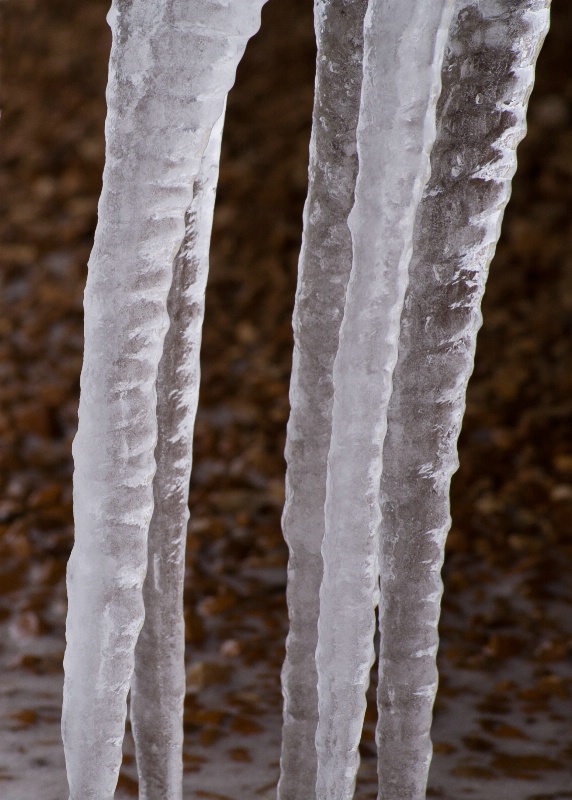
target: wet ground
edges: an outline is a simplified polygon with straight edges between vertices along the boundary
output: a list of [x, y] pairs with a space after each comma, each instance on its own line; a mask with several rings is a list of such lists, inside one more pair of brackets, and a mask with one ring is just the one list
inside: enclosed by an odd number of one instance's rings
[[[484, 321], [460, 445], [460, 467], [452, 486], [453, 527], [448, 541], [440, 655], [441, 683], [435, 711], [435, 753], [428, 795], [446, 800], [561, 800], [572, 797], [572, 169], [572, 9], [566, 0], [554, 0], [553, 26], [541, 57], [531, 106], [529, 135], [519, 150], [519, 170], [483, 307]], [[230, 99], [216, 215], [202, 359], [203, 381], [196, 431], [188, 549], [187, 601], [188, 683], [185, 757], [186, 797], [237, 800], [274, 797], [278, 766], [281, 713], [279, 674], [287, 625], [284, 596], [286, 553], [280, 530], [284, 469], [283, 453], [291, 350], [291, 316], [305, 192], [314, 54], [311, 0], [269, 0], [261, 33], [251, 42]], [[0, 796], [6, 800], [62, 800], [67, 796], [59, 728], [66, 601], [63, 570], [72, 542], [70, 445], [75, 431], [82, 348], [82, 291], [95, 222], [103, 155], [104, 90], [110, 36], [105, 20], [109, 0], [3, 0], [3, 96], [0, 190]], [[374, 703], [369, 703], [357, 800], [375, 797]], [[127, 736], [118, 798], [138, 795], [131, 742]]]

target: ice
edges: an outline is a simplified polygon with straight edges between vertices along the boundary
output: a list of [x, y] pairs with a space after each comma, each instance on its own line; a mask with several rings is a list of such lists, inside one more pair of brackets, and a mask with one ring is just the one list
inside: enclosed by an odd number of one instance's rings
[[167, 297], [172, 279], [173, 261], [183, 239], [185, 212], [192, 202], [194, 184], [214, 123], [219, 119], [247, 40], [259, 28], [262, 0], [164, 0], [134, 0], [130, 3], [114, 2], [109, 17], [113, 38], [107, 94], [106, 159], [98, 223], [85, 294], [85, 344], [78, 431], [73, 448], [75, 464], [74, 487], [75, 542], [68, 569], [68, 616], [62, 727], [71, 800], [112, 800], [119, 771], [128, 692], [134, 664], [134, 649], [144, 619], [143, 584], [147, 568], [147, 537], [153, 510], [154, 449], [157, 439], [156, 378], [168, 324]]
[[[380, 603], [379, 800], [423, 800], [431, 754], [430, 723], [437, 678], [435, 662], [444, 540], [449, 526], [449, 489], [480, 317], [480, 302], [508, 197], [538, 52], [548, 27], [549, 0], [315, 0], [318, 53], [310, 174], [294, 321], [295, 342], [287, 448], [288, 474], [283, 526], [289, 548], [288, 603], [291, 624], [283, 673], [284, 725], [278, 800], [350, 800], [354, 792], [367, 685], [373, 659], [374, 607]], [[62, 727], [71, 800], [112, 800], [118, 778], [129, 688], [142, 800], [182, 800], [182, 715], [185, 686], [182, 599], [189, 476], [199, 380], [199, 354], [210, 236], [226, 95], [249, 37], [258, 29], [263, 0], [114, 0], [109, 18], [113, 36], [107, 97], [106, 162], [97, 229], [85, 296], [85, 346], [74, 476], [75, 543], [68, 569], [69, 604]]]
[[351, 240], [347, 220], [353, 204], [357, 167], [356, 132], [361, 88], [363, 24], [367, 0], [334, 0], [315, 4], [315, 24], [318, 48], [313, 126], [310, 149], [309, 190], [304, 212], [304, 229], [293, 323], [295, 342], [290, 390], [291, 412], [287, 432], [286, 455], [287, 462], [286, 499], [282, 522], [284, 534], [290, 550], [287, 591], [290, 623], [282, 680], [285, 707], [278, 800], [307, 800], [314, 792], [317, 764], [315, 737], [318, 718], [317, 675], [315, 661], [320, 584], [322, 577], [321, 545], [324, 532], [324, 511], [327, 455], [331, 437], [332, 374], [352, 257]]
[[138, 764], [140, 800], [182, 800], [182, 782], [183, 707], [185, 692], [185, 629], [183, 613], [183, 594], [189, 487], [192, 459], [192, 438], [198, 398], [200, 375], [199, 355], [209, 261], [209, 251], [224, 117], [224, 113], [214, 127], [193, 190], [193, 200], [185, 219], [185, 237], [174, 263], [173, 278], [167, 301], [170, 326], [167, 332], [157, 378], [157, 407], [158, 439], [155, 455], [157, 468], [153, 483], [154, 505], [148, 540], [148, 568], [143, 589], [145, 620], [135, 650], [135, 667], [132, 681], [130, 711]]
[[328, 458], [323, 554], [324, 572], [320, 593], [317, 653], [319, 716], [316, 738], [318, 762], [316, 793], [318, 800], [349, 800], [353, 795], [359, 759], [358, 749], [365, 710], [365, 694], [374, 657], [373, 640], [378, 587], [379, 490], [382, 465], [382, 450], [393, 369], [397, 358], [397, 340], [410, 259], [415, 215], [429, 172], [429, 156], [435, 133], [435, 109], [440, 87], [440, 72], [453, 5], [450, 0], [428, 4], [420, 0], [370, 0], [365, 20], [363, 81], [357, 137], [359, 165], [354, 204], [349, 219], [353, 248], [353, 260], [333, 374], [332, 432]]
[[438, 644], [437, 627], [442, 589], [440, 574], [445, 540], [449, 527], [449, 485], [458, 464], [456, 445], [464, 411], [466, 385], [472, 371], [477, 332], [481, 324], [480, 304], [516, 165], [516, 146], [524, 135], [526, 106], [533, 82], [535, 60], [548, 27], [549, 0], [482, 0], [478, 2], [457, 1], [442, 74], [443, 87], [437, 110], [438, 133], [431, 157], [431, 177], [416, 219], [410, 278], [401, 324], [398, 361], [395, 369], [383, 456], [381, 550], [380, 645], [377, 742], [380, 800], [424, 800], [431, 752], [430, 729], [437, 678], [435, 658]]

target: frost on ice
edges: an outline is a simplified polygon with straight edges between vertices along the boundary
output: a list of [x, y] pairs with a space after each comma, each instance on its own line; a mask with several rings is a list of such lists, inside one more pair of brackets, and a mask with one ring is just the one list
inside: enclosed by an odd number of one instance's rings
[[[378, 710], [379, 800], [423, 800], [431, 754], [430, 725], [437, 680], [435, 662], [444, 540], [449, 526], [449, 489], [480, 317], [480, 302], [508, 197], [538, 53], [548, 27], [549, 0], [315, 0], [318, 54], [308, 193], [294, 317], [295, 342], [286, 453], [288, 466], [283, 528], [289, 549], [288, 584], [289, 633], [283, 673], [284, 721], [278, 800], [351, 800], [354, 792], [367, 685], [373, 660], [374, 608], [379, 603], [380, 635]], [[75, 543], [68, 569], [69, 604], [62, 727], [71, 800], [112, 800], [118, 777], [129, 687], [142, 800], [182, 800], [182, 711], [185, 688], [182, 600], [186, 522], [208, 253], [226, 96], [248, 39], [258, 28], [263, 0], [114, 0], [109, 17], [113, 38], [107, 95], [106, 162], [97, 228], [85, 296], [85, 346], [74, 476]]]

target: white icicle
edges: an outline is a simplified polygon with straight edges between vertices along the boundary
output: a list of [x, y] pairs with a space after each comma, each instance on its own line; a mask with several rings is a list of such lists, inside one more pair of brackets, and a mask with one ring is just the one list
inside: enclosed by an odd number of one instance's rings
[[381, 551], [380, 645], [377, 736], [380, 800], [424, 800], [431, 753], [430, 726], [437, 679], [435, 660], [438, 642], [437, 627], [442, 589], [440, 573], [446, 535], [449, 528], [449, 489], [451, 477], [458, 465], [456, 445], [464, 411], [466, 386], [472, 370], [477, 331], [481, 325], [480, 304], [516, 165], [516, 146], [524, 135], [526, 106], [533, 82], [535, 61], [549, 24], [549, 0], [457, 0], [442, 76], [443, 87], [437, 110], [437, 136], [431, 157], [431, 177], [417, 216], [408, 290], [401, 322], [398, 363], [395, 368], [383, 457]]
[[365, 696], [373, 655], [374, 614], [378, 581], [379, 491], [387, 410], [412, 243], [415, 215], [429, 172], [429, 156], [435, 133], [435, 109], [440, 87], [440, 73], [453, 0], [370, 0], [364, 28], [364, 71], [357, 137], [359, 164], [354, 206], [349, 219], [353, 245], [353, 259], [333, 376], [334, 394], [325, 507], [325, 533], [323, 543], [324, 574], [320, 592], [319, 636], [316, 657], [318, 673], [319, 717], [316, 739], [318, 762], [316, 793], [318, 800], [349, 800], [353, 795], [359, 758], [358, 749], [365, 709]]
[[144, 619], [142, 588], [147, 566], [147, 535], [153, 509], [154, 450], [157, 437], [156, 408], [156, 377], [168, 323], [167, 304], [173, 261], [184, 235], [184, 219], [213, 125], [220, 116], [248, 38], [259, 28], [262, 0], [166, 0], [160, 4], [151, 0], [114, 1], [109, 17], [113, 38], [107, 95], [106, 160], [98, 223], [85, 294], [85, 350], [82, 374], [78, 432], [73, 447], [75, 464], [74, 487], [75, 542], [68, 568], [69, 603], [62, 728], [71, 800], [112, 800], [119, 771], [128, 692], [134, 661], [134, 647]]
[[149, 531], [148, 552], [148, 569], [143, 589], [145, 620], [135, 650], [135, 664], [131, 692], [130, 712], [136, 748], [140, 800], [182, 800], [182, 782], [183, 709], [185, 692], [185, 629], [183, 613], [183, 594], [189, 487], [192, 459], [192, 439], [199, 391], [200, 373], [199, 357], [209, 259], [209, 251], [224, 118], [224, 113], [214, 127], [202, 161], [201, 171], [194, 184], [192, 204], [186, 215], [185, 237], [173, 265], [173, 279], [168, 297], [167, 306], [170, 323], [166, 336], [157, 379], [157, 409], [158, 439], [155, 455], [157, 467], [153, 483], [154, 509]]
[[347, 220], [353, 204], [357, 167], [356, 134], [361, 89], [363, 24], [367, 0], [317, 0], [315, 4], [315, 26], [318, 46], [312, 135], [310, 144], [309, 189], [304, 212], [304, 229], [293, 323], [295, 343], [290, 390], [291, 411], [286, 441], [286, 501], [282, 520], [284, 535], [290, 551], [287, 592], [290, 622], [282, 680], [285, 707], [278, 800], [310, 800], [315, 791], [317, 760], [314, 742], [318, 718], [317, 675], [315, 661], [322, 561], [320, 549], [323, 538], [327, 456], [331, 437], [332, 374], [352, 257], [351, 240]]

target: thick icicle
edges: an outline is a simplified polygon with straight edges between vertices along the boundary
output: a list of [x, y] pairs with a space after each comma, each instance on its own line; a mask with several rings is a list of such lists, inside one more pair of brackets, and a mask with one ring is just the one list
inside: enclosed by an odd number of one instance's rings
[[457, 2], [442, 76], [443, 86], [438, 106], [438, 133], [431, 157], [431, 178], [417, 216], [409, 283], [401, 325], [398, 362], [395, 368], [384, 451], [381, 490], [382, 519], [380, 568], [381, 572], [378, 748], [380, 800], [424, 800], [431, 752], [430, 725], [437, 680], [435, 659], [438, 641], [437, 627], [442, 589], [440, 574], [445, 539], [449, 526], [449, 489], [451, 476], [458, 466], [456, 446], [464, 409], [466, 387], [472, 369], [477, 331], [481, 324], [480, 304], [516, 165], [515, 147], [525, 134], [525, 112], [534, 77], [534, 63], [547, 30], [549, 0], [464, 0]]
[[140, 800], [182, 800], [182, 776], [183, 712], [185, 689], [183, 593], [189, 486], [192, 460], [192, 439], [199, 391], [200, 373], [199, 355], [209, 261], [209, 251], [224, 117], [223, 113], [213, 129], [193, 191], [193, 200], [186, 216], [185, 238], [174, 262], [173, 277], [167, 303], [170, 324], [166, 336], [157, 379], [157, 409], [158, 439], [155, 455], [157, 467], [153, 482], [154, 508], [149, 531], [148, 552], [148, 568], [143, 589], [145, 620], [135, 650], [135, 667], [132, 681], [130, 711], [137, 756]]
[[349, 800], [353, 795], [359, 758], [358, 749], [365, 709], [365, 694], [373, 661], [374, 607], [377, 601], [378, 572], [379, 496], [383, 444], [392, 373], [397, 357], [397, 342], [411, 250], [415, 215], [429, 172], [429, 156], [435, 133], [435, 109], [440, 87], [440, 74], [453, 0], [428, 3], [424, 0], [370, 0], [364, 27], [364, 72], [357, 138], [359, 165], [354, 207], [348, 220], [353, 242], [353, 259], [333, 376], [334, 393], [325, 508], [325, 533], [323, 543], [324, 574], [320, 592], [319, 636], [316, 657], [318, 673], [319, 717], [316, 739], [318, 766], [316, 791], [318, 800]]
[[153, 508], [154, 450], [157, 438], [155, 382], [168, 322], [167, 295], [171, 283], [173, 261], [184, 235], [184, 219], [213, 125], [218, 120], [248, 38], [259, 28], [262, 0], [181, 0], [116, 2], [109, 15], [113, 36], [107, 97], [106, 160], [98, 223], [85, 294], [85, 350], [81, 384], [79, 427], [73, 448], [75, 463], [74, 487], [75, 543], [68, 567], [69, 602], [62, 728], [71, 800], [112, 800], [119, 771], [128, 692], [134, 661], [134, 648], [144, 617], [142, 588], [147, 566], [147, 536]]
[[332, 374], [352, 257], [351, 240], [347, 220], [353, 204], [357, 167], [356, 134], [361, 89], [363, 25], [367, 0], [317, 0], [315, 4], [315, 24], [318, 48], [312, 137], [310, 145], [309, 190], [304, 212], [304, 229], [293, 323], [295, 343], [290, 391], [291, 410], [286, 441], [286, 497], [282, 525], [290, 552], [287, 589], [290, 623], [282, 680], [285, 707], [278, 800], [307, 800], [314, 795], [317, 764], [315, 737], [318, 718], [317, 675], [315, 661], [322, 561], [320, 549], [323, 537], [327, 455], [331, 436]]

